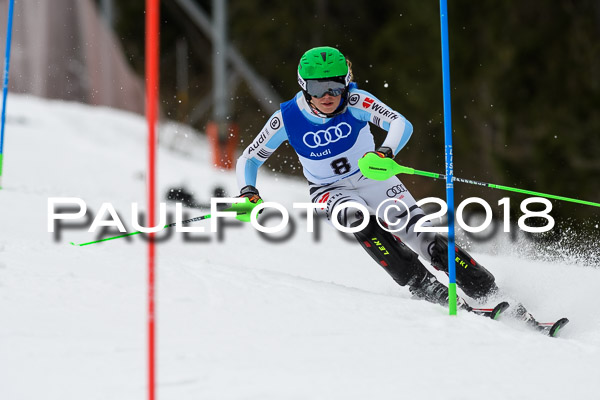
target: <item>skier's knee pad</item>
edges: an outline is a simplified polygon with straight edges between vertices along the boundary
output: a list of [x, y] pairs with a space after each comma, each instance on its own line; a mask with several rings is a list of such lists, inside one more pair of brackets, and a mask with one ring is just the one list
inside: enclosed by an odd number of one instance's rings
[[[418, 255], [402, 242], [394, 237], [391, 233], [385, 230], [377, 223], [376, 216], [371, 215], [368, 225], [361, 231], [353, 234], [361, 245], [374, 260], [385, 269], [388, 273], [399, 285], [403, 286], [424, 278], [427, 270], [418, 259]], [[362, 220], [354, 222], [353, 226], [357, 226], [361, 224]]]
[[[497, 288], [494, 277], [489, 271], [476, 261], [465, 251], [456, 244], [456, 284], [470, 297], [476, 299], [491, 295]], [[432, 265], [437, 269], [448, 273], [448, 241], [446, 237], [438, 234], [431, 246], [430, 252]]]

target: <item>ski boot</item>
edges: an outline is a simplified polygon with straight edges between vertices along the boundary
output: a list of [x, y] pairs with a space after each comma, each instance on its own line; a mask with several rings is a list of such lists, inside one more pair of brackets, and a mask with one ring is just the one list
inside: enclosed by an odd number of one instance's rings
[[[489, 271], [476, 261], [465, 251], [456, 244], [456, 282], [466, 295], [477, 300], [482, 300], [491, 295], [495, 294], [498, 289], [494, 277]], [[431, 264], [435, 269], [443, 271], [448, 275], [448, 255], [447, 250], [448, 242], [447, 238], [437, 233], [434, 240], [430, 246], [429, 252], [431, 256]]]
[[[417, 282], [414, 283], [409, 286], [409, 290], [414, 298], [421, 299], [437, 304], [448, 306], [449, 300], [448, 291], [448, 287], [438, 281], [436, 277], [427, 270], [425, 276]], [[464, 299], [457, 295], [457, 308], [471, 311], [474, 309], [468, 305]]]
[[524, 322], [528, 325], [532, 327], [537, 328], [539, 325], [538, 321], [534, 318], [532, 314], [528, 312], [526, 308], [520, 303], [518, 303], [515, 308], [511, 311], [511, 315], [516, 318]]

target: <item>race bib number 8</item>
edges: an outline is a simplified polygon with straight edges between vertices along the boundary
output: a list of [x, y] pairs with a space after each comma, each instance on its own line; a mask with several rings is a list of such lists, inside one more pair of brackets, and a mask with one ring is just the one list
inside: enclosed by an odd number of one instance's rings
[[342, 175], [348, 173], [351, 169], [351, 167], [346, 157], [342, 157], [335, 160], [331, 162], [331, 166], [335, 174], [340, 175]]

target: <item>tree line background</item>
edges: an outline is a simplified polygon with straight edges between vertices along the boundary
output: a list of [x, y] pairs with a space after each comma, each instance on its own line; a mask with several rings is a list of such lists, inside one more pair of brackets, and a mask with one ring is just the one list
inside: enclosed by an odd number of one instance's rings
[[[600, 196], [600, 0], [564, 0], [496, 1], [450, 0], [448, 4], [455, 176], [598, 202]], [[395, 160], [417, 169], [444, 172], [444, 146], [439, 2], [431, 0], [397, 0], [359, 1], [310, 0], [301, 2], [274, 2], [266, 0], [228, 0], [228, 39], [286, 101], [297, 92], [296, 67], [301, 54], [311, 47], [325, 45], [337, 47], [352, 61], [355, 79], [360, 88], [367, 90], [411, 121], [415, 131], [409, 143]], [[161, 93], [163, 111], [171, 118], [187, 121], [199, 101], [211, 92], [211, 44], [174, 2], [162, 1], [161, 6]], [[115, 27], [133, 67], [142, 75], [144, 67], [144, 1], [119, 2]], [[258, 133], [270, 115], [260, 107], [242, 81], [232, 93], [231, 119], [240, 126], [242, 150]], [[552, 216], [598, 232], [598, 208], [554, 201]], [[183, 36], [188, 44], [189, 90], [183, 102], [175, 78], [175, 42]], [[494, 207], [499, 198], [511, 195], [515, 212], [523, 196], [457, 183], [457, 201], [472, 196], [484, 197]], [[445, 184], [427, 178], [407, 176], [402, 178], [416, 198], [430, 196], [444, 197]], [[301, 169], [290, 147], [281, 149], [268, 161], [267, 168], [284, 173], [301, 175]], [[211, 117], [209, 112], [195, 124], [200, 131]], [[211, 0], [196, 0], [210, 14]], [[385, 134], [373, 127], [377, 143], [381, 143]]]

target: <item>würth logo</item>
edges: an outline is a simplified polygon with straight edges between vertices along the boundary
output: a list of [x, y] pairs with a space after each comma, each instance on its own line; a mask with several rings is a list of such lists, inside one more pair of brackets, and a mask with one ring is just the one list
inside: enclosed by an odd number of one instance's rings
[[374, 103], [374, 99], [368, 98], [367, 96], [363, 102], [363, 106], [364, 108], [368, 108]]

